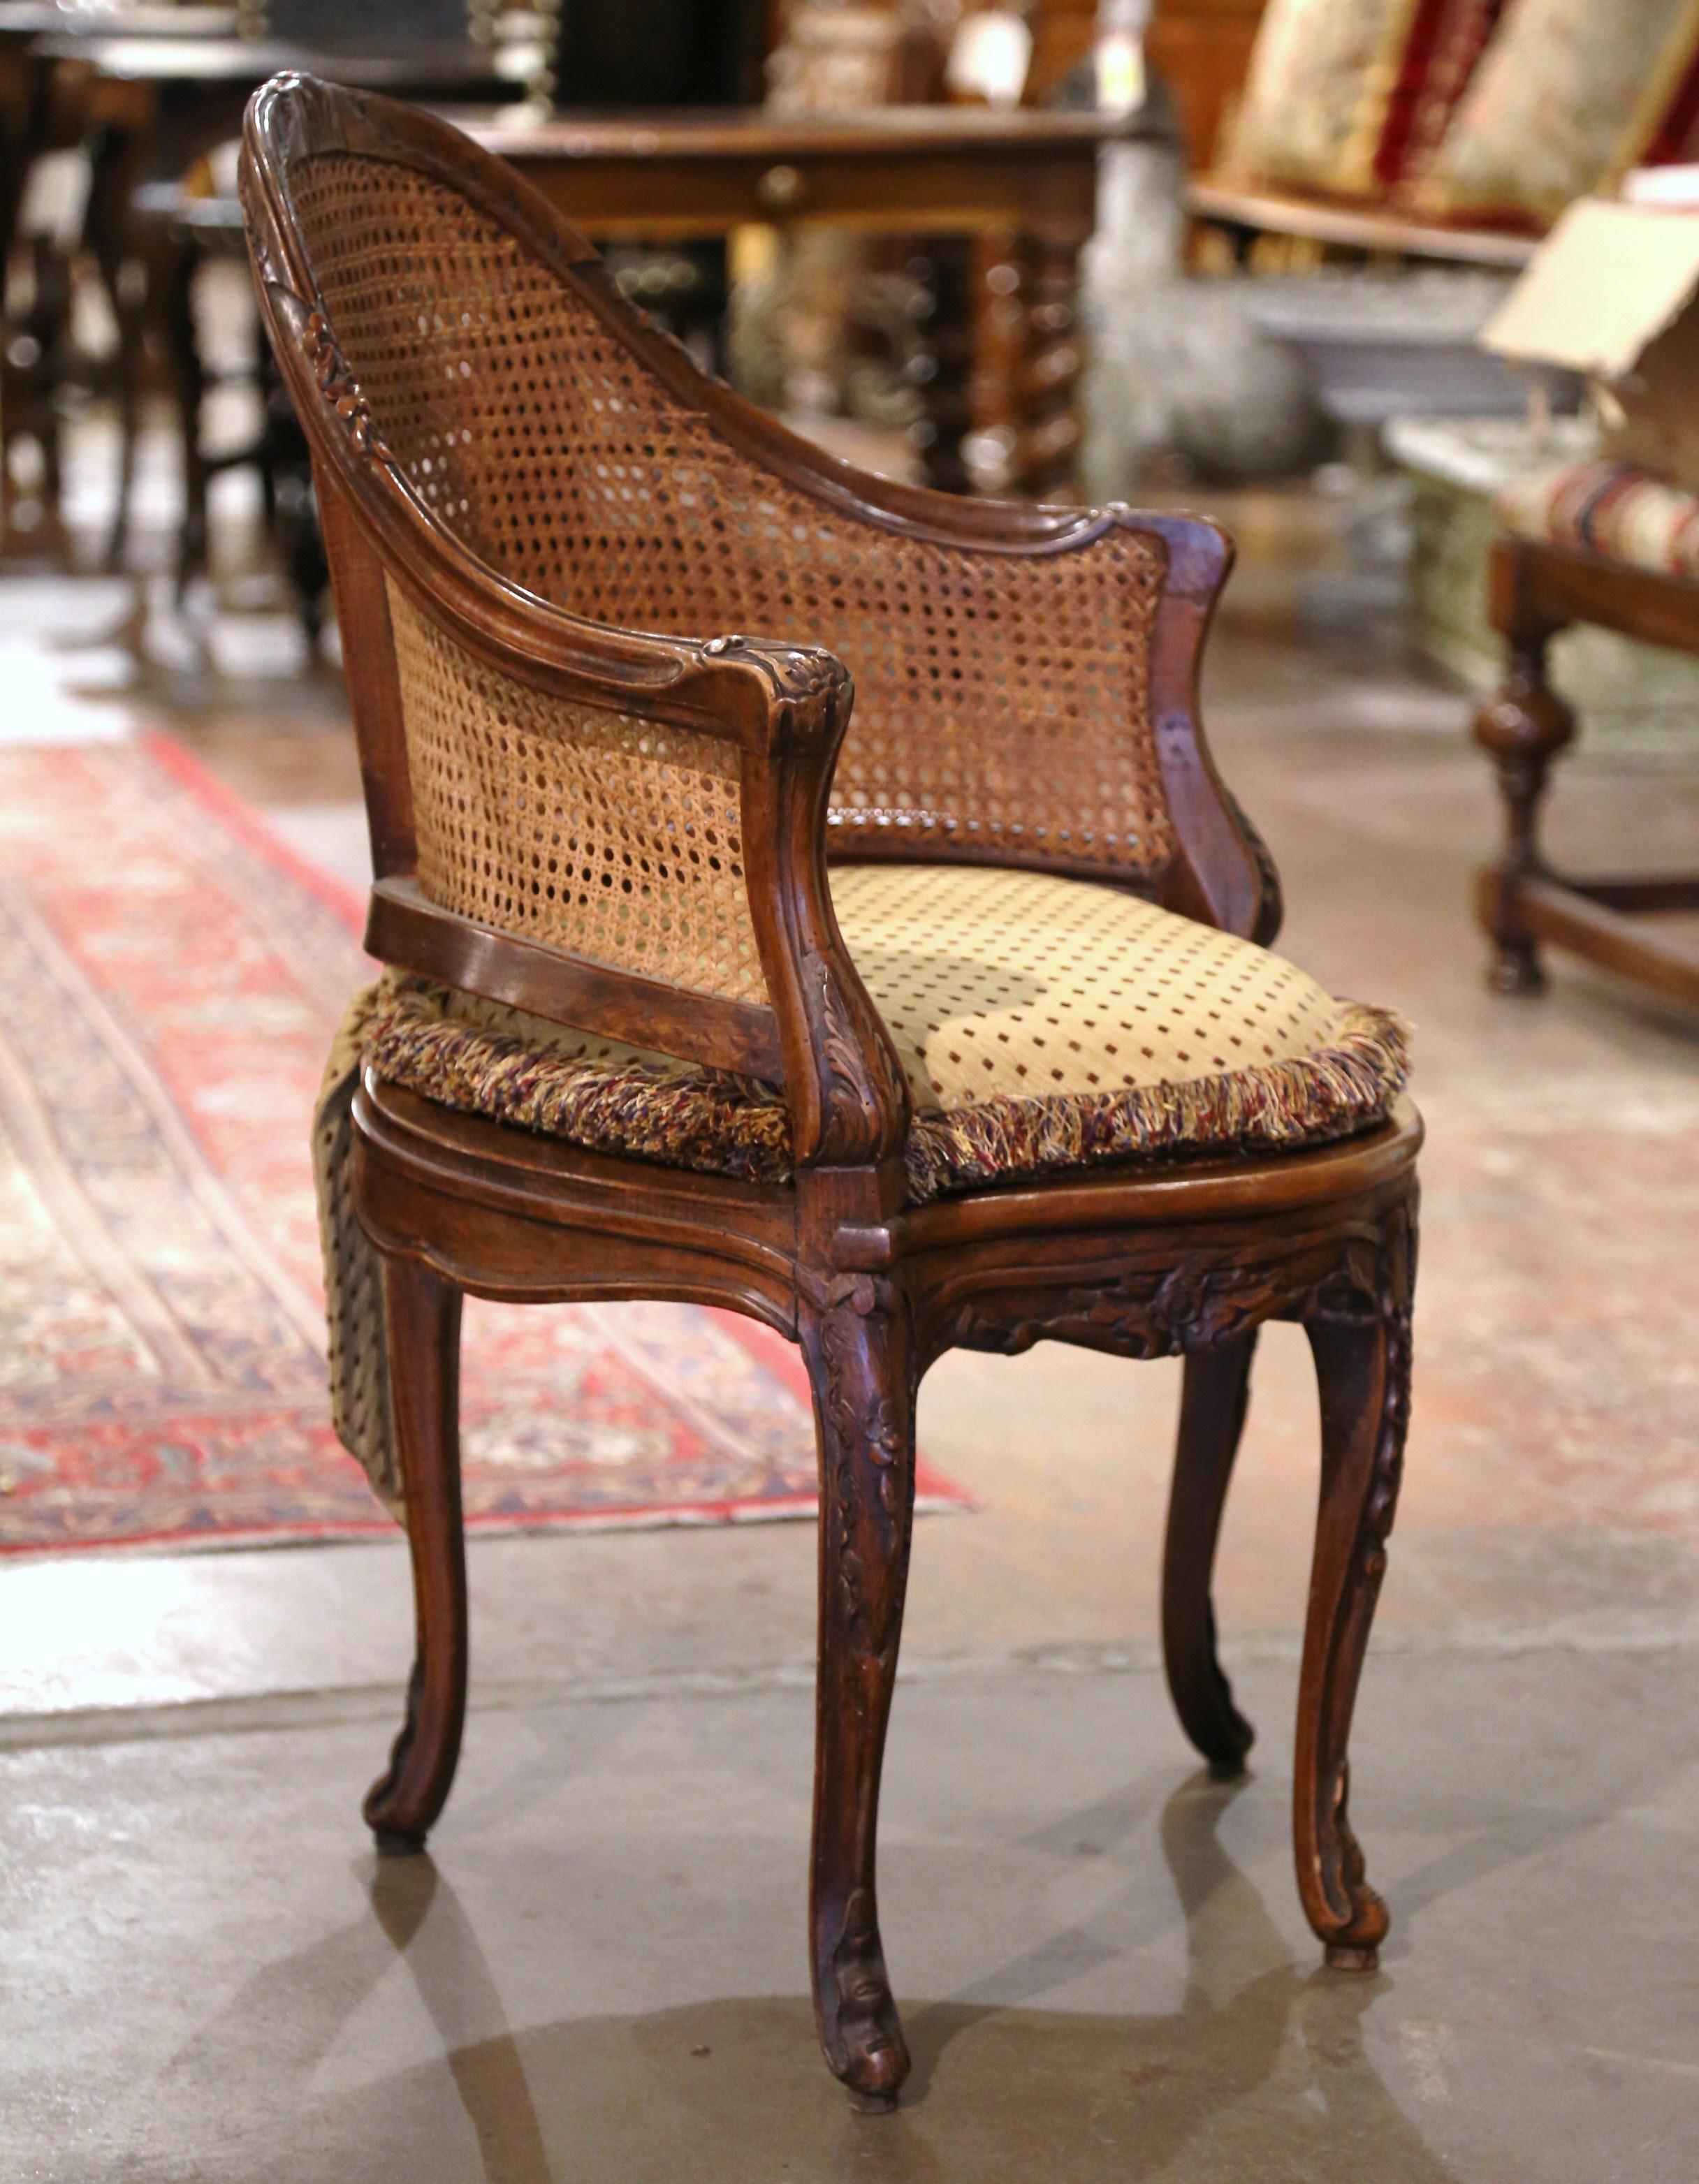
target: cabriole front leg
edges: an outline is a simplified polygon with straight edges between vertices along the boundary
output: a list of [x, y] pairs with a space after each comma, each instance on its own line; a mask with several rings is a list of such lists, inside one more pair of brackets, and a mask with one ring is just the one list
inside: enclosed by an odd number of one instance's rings
[[467, 1607], [458, 1440], [458, 1386], [461, 1294], [415, 1259], [385, 1256], [383, 1282], [392, 1419], [403, 1480], [416, 1607], [416, 1652], [404, 1724], [392, 1750], [388, 1768], [368, 1794], [362, 1810], [381, 1853], [419, 1852], [449, 1794], [457, 1761], [464, 1719], [468, 1662]]
[[908, 1308], [885, 1283], [858, 1275], [839, 1279], [802, 1333], [815, 1396], [821, 1470], [816, 1769], [810, 1900], [812, 1970], [817, 2027], [828, 2064], [863, 2108], [890, 2108], [911, 2066], [886, 1973], [877, 1914], [875, 1847], [880, 1779], [900, 1638], [914, 1507], [915, 1364]]
[[1299, 1690], [1294, 1776], [1294, 1849], [1301, 1902], [1331, 1965], [1372, 1970], [1389, 1922], [1386, 1906], [1366, 1882], [1364, 1858], [1350, 1823], [1348, 1742], [1361, 1671], [1382, 1580], [1400, 1479], [1409, 1408], [1411, 1307], [1415, 1267], [1415, 1198], [1389, 1212], [1372, 1261], [1372, 1288], [1347, 1301], [1324, 1298], [1305, 1322], [1319, 1380], [1322, 1441], [1321, 1493]]

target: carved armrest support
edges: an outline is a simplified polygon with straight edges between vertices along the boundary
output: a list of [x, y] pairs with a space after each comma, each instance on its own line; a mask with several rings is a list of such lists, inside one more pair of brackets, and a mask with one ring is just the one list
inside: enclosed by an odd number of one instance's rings
[[786, 654], [787, 679], [778, 692], [772, 754], [746, 766], [743, 794], [745, 862], [761, 953], [784, 1051], [795, 1156], [799, 1168], [873, 1166], [899, 1156], [908, 1132], [908, 1093], [890, 1036], [849, 957], [833, 911], [827, 872], [828, 809], [832, 775], [851, 715], [852, 686], [847, 671], [829, 653]]

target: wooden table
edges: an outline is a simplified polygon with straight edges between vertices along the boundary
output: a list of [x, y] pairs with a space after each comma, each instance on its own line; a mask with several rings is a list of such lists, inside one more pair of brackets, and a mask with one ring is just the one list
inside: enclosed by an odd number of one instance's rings
[[[137, 189], [149, 181], [176, 180], [198, 156], [238, 132], [248, 98], [270, 75], [291, 68], [416, 99], [481, 100], [493, 114], [501, 97], [519, 95], [524, 86], [506, 80], [485, 45], [416, 41], [400, 54], [319, 51], [230, 35], [232, 10], [146, 7], [135, 20], [102, 9], [76, 17], [54, 8], [0, 0], [0, 256], [14, 253], [31, 165], [45, 152], [81, 145], [89, 151], [92, 171], [79, 248], [91, 256], [106, 290], [119, 331], [119, 365], [100, 374], [101, 390], [116, 392], [120, 412], [120, 478], [109, 559], [120, 555], [126, 537], [137, 425], [137, 396], [147, 372], [148, 315], [176, 309], [175, 240], [159, 225], [137, 222], [133, 211]], [[70, 291], [63, 250], [38, 248], [32, 321], [0, 342], [0, 470], [14, 437], [38, 442], [47, 476], [40, 538], [59, 537], [58, 410], [63, 385], [89, 376], [70, 337]], [[0, 490], [0, 556], [14, 547], [12, 496]], [[146, 268], [145, 295], [125, 274], [135, 264]], [[106, 34], [120, 20], [125, 34]]]
[[957, 491], [969, 482], [962, 457], [972, 351], [969, 245], [975, 237], [1006, 237], [1010, 247], [999, 255], [999, 283], [1025, 316], [1025, 348], [1010, 389], [1014, 482], [1025, 493], [1054, 489], [1072, 477], [1080, 437], [1073, 404], [1081, 367], [1076, 303], [1080, 250], [1095, 226], [1098, 148], [1146, 133], [1143, 120], [1069, 111], [920, 107], [888, 109], [852, 116], [786, 116], [751, 109], [651, 118], [562, 117], [539, 123], [520, 116], [453, 116], [483, 147], [513, 162], [557, 209], [599, 242], [718, 237], [745, 224], [824, 223], [869, 234], [925, 237], [933, 288], [924, 455], [931, 483]]

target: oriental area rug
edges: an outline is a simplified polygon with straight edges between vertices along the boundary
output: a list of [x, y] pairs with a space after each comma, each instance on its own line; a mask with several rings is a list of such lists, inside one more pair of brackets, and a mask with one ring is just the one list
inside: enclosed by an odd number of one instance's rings
[[[249, 811], [163, 737], [127, 743], [0, 749], [0, 1553], [249, 1545], [370, 1536], [394, 1529], [329, 1425], [309, 1125], [322, 1064], [349, 992], [372, 972], [356, 941], [360, 906], [350, 892], [297, 858]], [[671, 1303], [523, 1309], [470, 1303], [467, 1306], [462, 1400], [466, 1518], [470, 1530], [648, 1526], [813, 1516], [816, 1506], [813, 1432], [799, 1357], [780, 1336], [728, 1314]], [[953, 1488], [922, 1474], [925, 1506], [962, 1504]]]

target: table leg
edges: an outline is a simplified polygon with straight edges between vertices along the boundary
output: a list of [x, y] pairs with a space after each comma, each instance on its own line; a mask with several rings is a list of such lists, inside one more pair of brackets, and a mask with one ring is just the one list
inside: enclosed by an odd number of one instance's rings
[[1026, 359], [1016, 377], [1016, 443], [1012, 468], [1015, 490], [1039, 498], [1072, 483], [1081, 437], [1076, 404], [1083, 369], [1083, 348], [1078, 336], [1077, 297], [1080, 241], [1052, 233], [1029, 237], [1020, 257], [1027, 335]]
[[187, 235], [174, 231], [161, 247], [162, 286], [160, 321], [169, 357], [182, 455], [184, 502], [177, 545], [175, 594], [181, 604], [192, 578], [205, 566], [209, 550], [207, 493], [209, 472], [201, 442], [201, 415], [206, 389], [193, 304], [194, 279], [201, 254]]
[[932, 237], [910, 264], [910, 270], [925, 293], [921, 348], [908, 369], [920, 392], [924, 415], [910, 434], [923, 464], [927, 485], [954, 493], [968, 491], [971, 481], [961, 449], [971, 421], [970, 385], [973, 354], [970, 242], [965, 237]]

